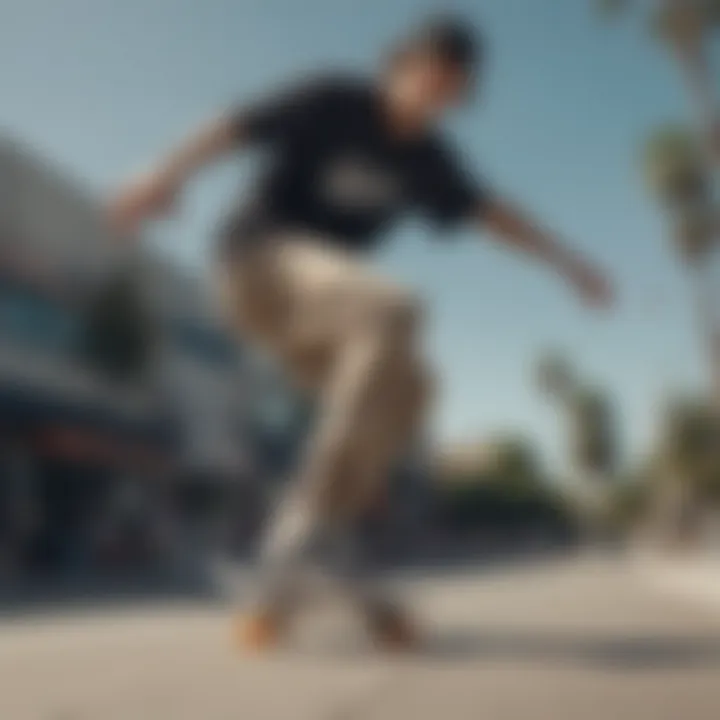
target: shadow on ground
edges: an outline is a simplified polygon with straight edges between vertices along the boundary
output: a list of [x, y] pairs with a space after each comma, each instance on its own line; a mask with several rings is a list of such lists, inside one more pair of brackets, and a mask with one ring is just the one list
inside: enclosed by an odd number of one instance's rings
[[[439, 633], [427, 639], [420, 651], [394, 657], [409, 663], [456, 664], [502, 661], [537, 664], [544, 666], [585, 667], [607, 671], [632, 672], [720, 668], [720, 638], [712, 639], [653, 636], [622, 637], [520, 632], [510, 631], [504, 632], [491, 631], [480, 633]], [[331, 656], [338, 662], [364, 660], [376, 654], [371, 646], [347, 638], [343, 641], [323, 643], [319, 646], [287, 648], [293, 654], [326, 658]]]
[[644, 636], [631, 637], [554, 634], [546, 632], [487, 631], [483, 632], [462, 632], [438, 635], [431, 638], [422, 655], [438, 661], [481, 660], [507, 660], [594, 666], [606, 669], [622, 671], [664, 669], [685, 669], [695, 667], [720, 667], [720, 638]]

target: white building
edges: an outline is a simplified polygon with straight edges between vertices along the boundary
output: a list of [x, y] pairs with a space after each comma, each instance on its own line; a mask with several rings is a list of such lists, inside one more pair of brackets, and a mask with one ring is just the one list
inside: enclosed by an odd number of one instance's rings
[[10, 261], [35, 274], [46, 276], [48, 281], [89, 280], [111, 269], [123, 256], [128, 254], [130, 246], [115, 242], [103, 221], [102, 206], [98, 200], [55, 167], [32, 154], [28, 149], [10, 138], [0, 138], [0, 251], [6, 263]]
[[[243, 416], [247, 409], [242, 357], [232, 339], [218, 325], [209, 294], [205, 290], [200, 279], [174, 265], [171, 261], [115, 239], [105, 224], [100, 200], [13, 140], [0, 138], [0, 271], [6, 280], [0, 291], [0, 384], [26, 387], [28, 391], [60, 393], [70, 399], [88, 403], [103, 402], [128, 413], [145, 411], [149, 403], [167, 403], [182, 431], [182, 464], [189, 472], [206, 475], [243, 476], [249, 472], [249, 451], [242, 436]], [[112, 387], [87, 371], [70, 352], [59, 347], [72, 331], [73, 314], [87, 303], [92, 290], [124, 262], [133, 262], [143, 273], [152, 308], [160, 330], [160, 342], [152, 392]], [[59, 351], [49, 351], [54, 342]]]
[[76, 302], [81, 299], [83, 287], [108, 270], [116, 259], [120, 245], [111, 242], [107, 233], [103, 231], [99, 206], [53, 168], [42, 163], [13, 141], [0, 137], [0, 337], [0, 384], [10, 385], [29, 393], [36, 391], [81, 403], [111, 406], [116, 412], [131, 414], [145, 411], [148, 402], [130, 389], [122, 393], [115, 392], [99, 379], [84, 370], [70, 352], [71, 336], [77, 329]]

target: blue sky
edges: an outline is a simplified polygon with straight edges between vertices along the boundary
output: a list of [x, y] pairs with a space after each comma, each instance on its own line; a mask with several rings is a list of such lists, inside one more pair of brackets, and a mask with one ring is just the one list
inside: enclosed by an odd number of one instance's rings
[[[704, 369], [695, 336], [686, 281], [670, 255], [657, 210], [644, 194], [636, 164], [642, 137], [653, 125], [690, 116], [676, 69], [636, 18], [611, 27], [598, 21], [588, 0], [468, 0], [439, 5], [413, 0], [31, 0], [0, 0], [0, 128], [20, 137], [102, 192], [137, 170], [211, 113], [262, 91], [266, 86], [326, 65], [375, 69], [379, 53], [396, 33], [428, 9], [455, 8], [486, 29], [492, 58], [481, 102], [453, 121], [449, 130], [484, 177], [514, 197], [606, 266], [620, 286], [620, 306], [611, 316], [597, 317], [577, 306], [571, 293], [549, 273], [464, 232], [449, 242], [436, 241], [417, 225], [404, 225], [378, 262], [424, 292], [432, 309], [429, 351], [441, 374], [443, 392], [435, 426], [442, 437], [471, 437], [517, 427], [535, 436], [552, 458], [562, 451], [557, 417], [533, 389], [531, 363], [548, 346], [565, 350], [583, 373], [615, 394], [632, 449], [641, 449], [651, 436], [658, 405], [667, 389], [699, 387]], [[248, 180], [249, 165], [233, 162], [207, 174], [189, 193], [182, 216], [157, 230], [157, 240], [187, 264], [202, 266], [215, 221]]]

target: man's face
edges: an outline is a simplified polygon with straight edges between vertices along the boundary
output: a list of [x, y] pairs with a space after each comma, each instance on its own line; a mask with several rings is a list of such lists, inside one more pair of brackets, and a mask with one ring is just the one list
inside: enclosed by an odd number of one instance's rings
[[418, 52], [399, 60], [390, 77], [390, 92], [405, 110], [425, 122], [431, 122], [441, 118], [445, 113], [461, 104], [466, 99], [468, 88], [468, 76], [462, 69], [427, 52]]

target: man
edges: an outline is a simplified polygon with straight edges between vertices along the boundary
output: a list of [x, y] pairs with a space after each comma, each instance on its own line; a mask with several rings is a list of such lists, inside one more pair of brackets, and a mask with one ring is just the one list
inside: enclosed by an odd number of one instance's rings
[[[169, 210], [185, 184], [202, 167], [238, 148], [263, 147], [269, 154], [254, 193], [222, 228], [219, 281], [228, 315], [242, 334], [273, 353], [296, 381], [317, 395], [321, 415], [288, 496], [272, 525], [266, 553], [271, 574], [263, 588], [258, 606], [243, 627], [243, 639], [254, 647], [270, 645], [280, 638], [299, 603], [305, 577], [299, 561], [315, 541], [346, 529], [377, 497], [393, 462], [418, 432], [428, 400], [429, 381], [417, 348], [422, 314], [416, 297], [365, 266], [358, 256], [374, 247], [394, 219], [406, 212], [415, 212], [444, 228], [464, 221], [490, 230], [500, 241], [550, 264], [591, 306], [609, 302], [610, 288], [599, 272], [465, 172], [437, 130], [444, 114], [467, 99], [483, 64], [483, 46], [465, 24], [448, 18], [431, 20], [396, 45], [377, 79], [334, 77], [316, 79], [260, 103], [229, 112], [195, 133], [147, 175], [130, 184], [112, 203], [112, 217], [122, 231], [134, 233], [144, 220]], [[349, 576], [342, 585], [360, 604], [373, 638], [387, 646], [404, 646], [413, 639], [410, 625], [403, 612]]]

